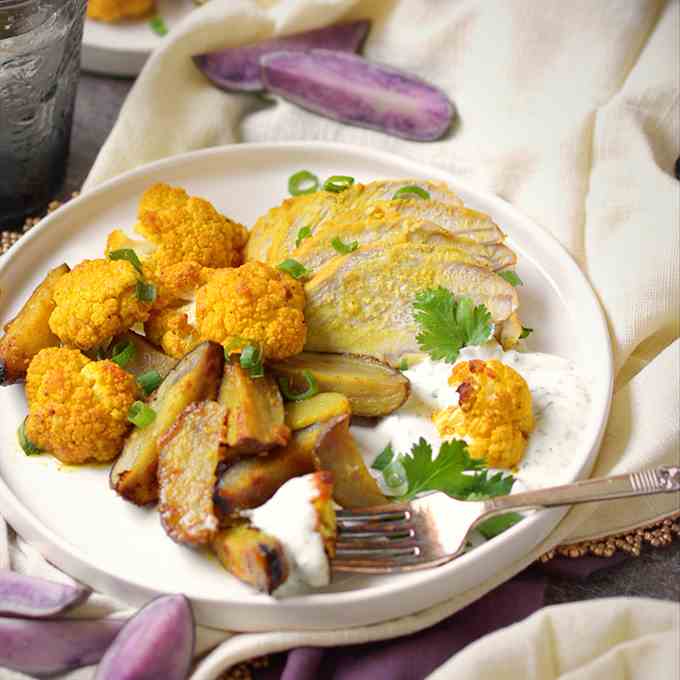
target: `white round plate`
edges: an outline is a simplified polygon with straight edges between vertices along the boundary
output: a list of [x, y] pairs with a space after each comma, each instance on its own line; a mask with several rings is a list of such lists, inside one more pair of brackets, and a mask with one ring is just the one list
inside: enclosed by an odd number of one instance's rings
[[[252, 591], [225, 572], [214, 558], [174, 543], [163, 533], [156, 510], [132, 506], [109, 489], [107, 467], [62, 468], [51, 456], [26, 457], [17, 445], [16, 430], [27, 412], [22, 386], [0, 388], [0, 508], [14, 528], [56, 565], [92, 587], [137, 605], [162, 592], [183, 592], [191, 598], [199, 622], [239, 630], [328, 629], [369, 624], [416, 612], [471, 588], [519, 559], [545, 538], [564, 513], [560, 509], [535, 513], [512, 529], [445, 566], [417, 573], [382, 577], [339, 576], [328, 589], [281, 601]], [[555, 485], [589, 475], [608, 415], [612, 380], [611, 350], [605, 321], [591, 288], [573, 261], [551, 236], [500, 198], [475, 191], [444, 172], [393, 156], [357, 147], [313, 142], [305, 143], [239, 145], [196, 152], [164, 160], [130, 172], [68, 203], [24, 237], [0, 263], [0, 321], [10, 319], [50, 267], [102, 256], [108, 232], [115, 228], [132, 228], [140, 195], [150, 184], [161, 181], [180, 186], [213, 202], [223, 213], [247, 225], [287, 195], [287, 177], [303, 167], [323, 178], [335, 174], [351, 175], [364, 182], [380, 178], [418, 177], [447, 180], [469, 206], [488, 212], [506, 232], [519, 257], [518, 272], [525, 284], [520, 291], [522, 320], [535, 330], [530, 348], [557, 354], [575, 361], [590, 382], [592, 402], [581, 446], [572, 451], [571, 463], [548, 477]]]
[[[153, 50], [161, 44], [163, 37], [155, 33], [149, 25], [149, 18], [112, 23], [97, 21], [86, 18], [83, 36], [81, 64], [84, 70], [105, 75], [120, 76], [137, 76]], [[170, 32], [189, 12], [197, 7], [192, 0], [156, 0], [156, 15], [161, 17]]]

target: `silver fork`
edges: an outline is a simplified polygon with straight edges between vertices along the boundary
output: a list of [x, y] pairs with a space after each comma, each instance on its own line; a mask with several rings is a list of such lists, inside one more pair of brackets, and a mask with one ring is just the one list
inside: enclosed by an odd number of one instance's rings
[[405, 503], [397, 503], [361, 509], [337, 511], [338, 538], [332, 566], [335, 571], [366, 573], [389, 573], [415, 571], [441, 565], [454, 559], [463, 552], [469, 532], [482, 521], [496, 515], [511, 511], [560, 506], [669, 492], [680, 491], [680, 467], [665, 466], [637, 473], [582, 481], [571, 484], [492, 498], [481, 502], [458, 501], [438, 491]]

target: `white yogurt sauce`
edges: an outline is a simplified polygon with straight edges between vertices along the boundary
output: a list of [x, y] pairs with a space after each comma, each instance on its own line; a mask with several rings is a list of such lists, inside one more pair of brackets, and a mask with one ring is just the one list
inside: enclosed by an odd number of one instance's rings
[[[456, 363], [473, 359], [497, 359], [516, 370], [526, 381], [532, 395], [535, 429], [530, 435], [526, 452], [517, 472], [518, 482], [514, 489], [533, 488], [562, 483], [586, 432], [589, 415], [590, 396], [587, 388], [572, 362], [557, 356], [540, 353], [505, 352], [494, 340], [484, 345], [463, 348]], [[411, 382], [411, 395], [402, 408], [373, 425], [354, 425], [352, 431], [367, 461], [371, 462], [389, 443], [396, 452], [408, 452], [421, 436], [431, 443], [435, 455], [442, 441], [431, 419], [432, 412], [458, 403], [458, 393], [447, 384], [453, 366], [442, 362], [435, 362], [428, 358], [403, 373]]]
[[320, 587], [330, 584], [330, 567], [321, 536], [317, 530], [317, 512], [312, 503], [320, 494], [314, 483], [314, 475], [293, 478], [281, 486], [272, 498], [260, 507], [241, 513], [249, 518], [253, 525], [277, 538], [281, 543], [289, 562], [290, 572], [287, 580], [273, 594], [277, 596], [287, 596], [306, 592], [309, 587]]

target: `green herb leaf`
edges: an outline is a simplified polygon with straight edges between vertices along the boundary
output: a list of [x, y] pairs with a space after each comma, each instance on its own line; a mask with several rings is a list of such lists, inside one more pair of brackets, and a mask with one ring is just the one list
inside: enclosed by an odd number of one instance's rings
[[295, 243], [297, 249], [298, 247], [299, 249], [301, 242], [305, 239], [312, 237], [312, 231], [309, 225], [301, 228], [298, 232]]
[[418, 292], [414, 306], [414, 317], [421, 330], [416, 338], [420, 348], [429, 353], [434, 360], [443, 360], [453, 364], [458, 357], [460, 349], [465, 346], [482, 344], [490, 338], [492, 331], [491, 316], [484, 305], [475, 306], [470, 298], [463, 298], [456, 302], [451, 292], [441, 287]]
[[123, 368], [136, 356], [136, 346], [129, 340], [124, 340], [113, 346], [111, 360], [119, 366]]
[[492, 517], [479, 524], [476, 528], [478, 532], [488, 540], [495, 537], [516, 524], [524, 518], [521, 514], [514, 512], [510, 512], [498, 516]]
[[168, 34], [168, 30], [163, 18], [156, 16], [149, 20], [149, 25], [153, 32], [162, 37]]
[[389, 489], [393, 490], [396, 494], [403, 493], [404, 489], [408, 488], [407, 474], [400, 459], [398, 457], [382, 470], [383, 478], [385, 484]]
[[25, 430], [26, 423], [26, 419], [24, 419], [17, 432], [19, 443], [26, 456], [30, 456], [39, 455], [45, 452], [31, 442], [28, 437]]
[[430, 193], [418, 186], [414, 185], [408, 185], [410, 186], [405, 186], [396, 191], [392, 198], [392, 200], [403, 198], [410, 198], [414, 196], [426, 200], [431, 198]]
[[527, 327], [522, 326], [522, 331], [519, 337], [519, 339], [524, 339], [528, 337], [534, 330], [534, 329]]
[[304, 267], [300, 262], [289, 258], [280, 263], [277, 268], [282, 271], [292, 276], [293, 278], [298, 279], [309, 277], [312, 273]]
[[392, 461], [395, 455], [391, 444], [388, 444], [383, 450], [376, 458], [371, 465], [371, 468], [380, 471], [384, 470]]
[[162, 376], [155, 370], [150, 370], [138, 376], [137, 381], [140, 387], [147, 396], [154, 392], [162, 382]]
[[156, 287], [152, 284], [151, 284], [141, 280], [137, 282], [136, 291], [136, 295], [139, 300], [143, 302], [152, 303], [156, 300]]
[[402, 358], [398, 367], [399, 371], [403, 372], [409, 369], [408, 360], [407, 362], [406, 358]]
[[294, 196], [308, 194], [316, 192], [319, 186], [319, 180], [317, 176], [306, 170], [302, 170], [292, 175], [291, 175], [288, 181], [288, 189], [290, 194]]
[[242, 349], [240, 357], [240, 363], [241, 367], [248, 371], [251, 378], [259, 378], [264, 376], [263, 359], [261, 348], [251, 344], [249, 344]]
[[351, 187], [354, 183], [354, 178], [350, 176], [335, 175], [328, 178], [323, 185], [323, 190], [335, 193], [339, 193]]
[[136, 426], [140, 428], [143, 428], [151, 424], [156, 419], [156, 412], [150, 407], [142, 401], [135, 401], [129, 409], [127, 419]]
[[499, 276], [500, 276], [513, 286], [522, 286], [523, 282], [516, 272], [509, 270], [498, 272]]
[[139, 273], [143, 273], [142, 264], [134, 250], [125, 248], [111, 251], [108, 256], [111, 261], [121, 260], [125, 260], [131, 263]]
[[331, 242], [331, 244], [335, 251], [342, 255], [345, 255], [355, 251], [359, 246], [358, 241], [354, 241], [348, 244], [344, 244], [339, 237], [334, 237]]
[[279, 377], [278, 381], [281, 392], [286, 400], [291, 401], [302, 401], [310, 398], [319, 393], [319, 387], [315, 378], [311, 372], [304, 369], [303, 374], [307, 384], [307, 389], [303, 392], [299, 393], [295, 393], [291, 391], [289, 378], [285, 377]]

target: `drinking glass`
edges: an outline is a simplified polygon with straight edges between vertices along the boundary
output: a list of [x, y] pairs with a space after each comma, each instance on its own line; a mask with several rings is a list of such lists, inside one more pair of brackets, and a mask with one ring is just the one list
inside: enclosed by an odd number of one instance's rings
[[63, 183], [69, 147], [75, 97], [78, 82], [83, 24], [87, 0], [0, 0], [0, 228], [20, 227], [25, 217], [43, 210]]

